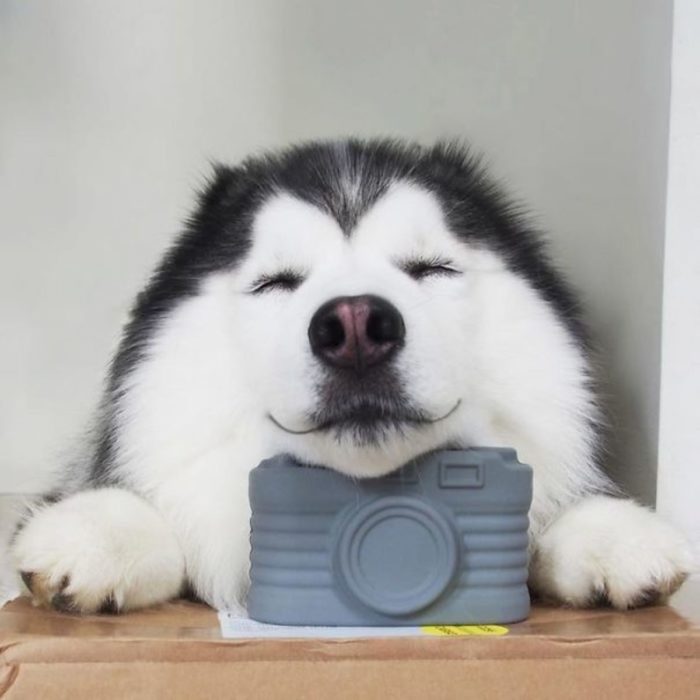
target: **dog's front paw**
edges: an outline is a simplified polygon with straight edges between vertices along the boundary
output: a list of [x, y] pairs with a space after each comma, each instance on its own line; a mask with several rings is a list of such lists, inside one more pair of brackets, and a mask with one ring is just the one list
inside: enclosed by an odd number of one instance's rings
[[692, 556], [689, 546], [679, 533], [655, 514], [631, 501], [597, 496], [584, 500], [567, 511], [544, 532], [535, 544], [530, 569], [530, 585], [535, 592], [544, 598], [581, 608], [607, 602], [622, 610], [661, 601], [680, 587], [692, 568]]
[[135, 495], [119, 489], [106, 488], [77, 494], [55, 504], [37, 510], [18, 533], [12, 546], [12, 553], [22, 578], [37, 603], [66, 612], [86, 613], [123, 611], [162, 602], [177, 595], [182, 587], [184, 563], [177, 541], [157, 512]]

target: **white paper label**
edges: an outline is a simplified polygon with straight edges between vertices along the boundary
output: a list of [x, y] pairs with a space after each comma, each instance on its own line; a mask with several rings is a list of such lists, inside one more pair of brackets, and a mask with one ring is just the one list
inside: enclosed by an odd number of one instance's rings
[[365, 638], [431, 636], [501, 636], [508, 633], [508, 628], [500, 625], [451, 625], [400, 627], [358, 627], [286, 626], [261, 623], [242, 616], [238, 613], [219, 611], [218, 615], [223, 638], [332, 638]]

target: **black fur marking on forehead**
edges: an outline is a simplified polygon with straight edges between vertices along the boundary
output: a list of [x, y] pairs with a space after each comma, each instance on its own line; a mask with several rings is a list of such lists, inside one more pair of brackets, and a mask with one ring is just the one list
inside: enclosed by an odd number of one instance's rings
[[485, 171], [480, 162], [463, 146], [442, 143], [429, 147], [389, 140], [350, 140], [313, 142], [247, 160], [236, 167], [216, 166], [211, 180], [199, 195], [197, 207], [135, 303], [121, 343], [110, 368], [102, 427], [97, 438], [98, 449], [93, 459], [93, 481], [104, 482], [114, 452], [113, 415], [116, 400], [123, 389], [123, 380], [143, 357], [153, 334], [163, 319], [180, 301], [196, 294], [203, 279], [215, 272], [235, 268], [250, 248], [251, 224], [260, 206], [275, 193], [287, 192], [316, 206], [335, 218], [348, 236], [360, 218], [394, 182], [407, 182], [419, 185], [435, 195], [442, 206], [449, 227], [457, 237], [496, 252], [514, 273], [526, 278], [552, 308], [580, 345], [586, 346], [586, 336], [575, 298], [549, 260], [540, 237]]
[[290, 193], [314, 205], [334, 218], [347, 236], [351, 234], [361, 216], [384, 194], [393, 182], [409, 179], [413, 165], [408, 155], [407, 147], [388, 141], [366, 142], [348, 140], [340, 142], [316, 143], [290, 149], [280, 158], [275, 169], [274, 183], [277, 188]]

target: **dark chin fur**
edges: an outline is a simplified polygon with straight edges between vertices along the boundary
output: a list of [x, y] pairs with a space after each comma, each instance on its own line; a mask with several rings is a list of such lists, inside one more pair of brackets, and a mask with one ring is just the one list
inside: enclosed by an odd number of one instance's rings
[[309, 423], [318, 426], [318, 432], [332, 435], [338, 442], [350, 440], [357, 446], [376, 446], [393, 436], [404, 434], [408, 428], [429, 421], [429, 415], [415, 406], [402, 388], [402, 383], [394, 368], [389, 366], [362, 376], [332, 372], [317, 388], [317, 408], [309, 417]]
[[329, 417], [327, 413], [320, 413], [315, 415], [314, 420], [320, 427], [319, 432], [330, 434], [338, 442], [349, 440], [359, 447], [377, 446], [385, 442], [390, 438], [405, 437], [407, 430], [429, 422], [428, 416], [422, 412], [415, 409], [405, 407], [399, 410], [389, 410], [372, 406], [367, 406]]

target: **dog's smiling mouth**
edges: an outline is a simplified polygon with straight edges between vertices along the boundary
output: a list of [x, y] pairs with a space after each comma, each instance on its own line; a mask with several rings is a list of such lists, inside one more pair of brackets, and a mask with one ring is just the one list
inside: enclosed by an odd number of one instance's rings
[[334, 432], [338, 438], [345, 433], [352, 433], [366, 441], [373, 441], [381, 434], [391, 429], [400, 430], [405, 426], [414, 427], [433, 425], [447, 419], [457, 411], [463, 401], [460, 397], [451, 408], [444, 413], [433, 416], [417, 408], [402, 406], [389, 406], [373, 403], [361, 403], [344, 411], [322, 411], [310, 416], [311, 427], [297, 429], [286, 426], [276, 419], [272, 413], [267, 414], [268, 419], [281, 430], [291, 435], [307, 435], [315, 433]]

